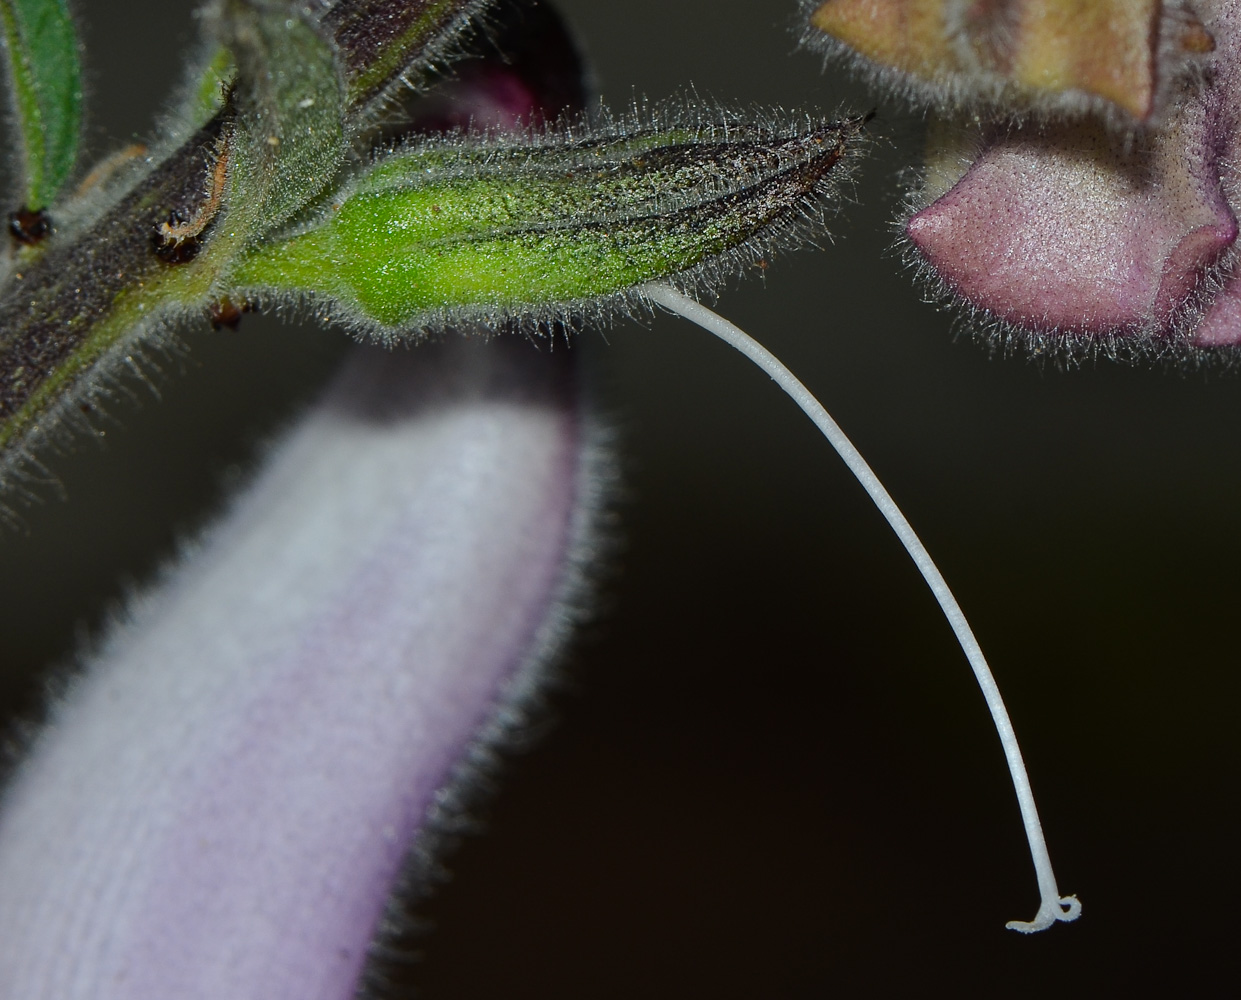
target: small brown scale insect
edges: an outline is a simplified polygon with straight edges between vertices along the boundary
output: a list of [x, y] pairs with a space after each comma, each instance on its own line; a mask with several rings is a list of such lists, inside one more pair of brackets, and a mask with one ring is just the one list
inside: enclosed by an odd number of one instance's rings
[[39, 243], [51, 233], [52, 229], [50, 218], [44, 209], [32, 210], [24, 206], [10, 213], [8, 217], [8, 229], [11, 236], [17, 243], [31, 247]]
[[232, 330], [237, 330], [244, 313], [253, 311], [253, 306], [245, 301], [238, 303], [226, 297], [210, 304], [208, 314], [213, 329], [217, 330], [226, 327]]

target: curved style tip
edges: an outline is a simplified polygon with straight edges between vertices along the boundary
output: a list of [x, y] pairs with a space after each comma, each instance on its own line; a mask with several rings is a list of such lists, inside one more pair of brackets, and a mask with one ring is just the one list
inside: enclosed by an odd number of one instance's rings
[[1076, 920], [1081, 914], [1081, 903], [1074, 894], [1056, 899], [1045, 897], [1034, 920], [1030, 921], [1013, 920], [1006, 923], [1006, 929], [1014, 930], [1024, 934], [1030, 934], [1049, 929], [1055, 922], [1070, 922]]

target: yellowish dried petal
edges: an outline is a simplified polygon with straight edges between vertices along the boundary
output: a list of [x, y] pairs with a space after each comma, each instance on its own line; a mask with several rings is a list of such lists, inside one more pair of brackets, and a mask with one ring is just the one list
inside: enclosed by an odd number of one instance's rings
[[1104, 103], [1136, 120], [1147, 120], [1153, 114], [1166, 70], [1160, 58], [1180, 59], [1210, 52], [1215, 44], [1210, 34], [1188, 9], [1159, 0], [826, 0], [811, 11], [809, 25], [868, 61], [871, 67], [913, 93], [940, 106], [1004, 100], [1037, 109], [1064, 110], [1084, 101]]
[[810, 19], [812, 26], [839, 40], [875, 63], [931, 80], [946, 71], [956, 70], [958, 63], [954, 46], [945, 26], [945, 0], [828, 0], [813, 12]]
[[1156, 84], [1156, 51], [1161, 0], [1025, 0], [1022, 7], [1010, 78], [1022, 88], [1060, 92], [1075, 90], [1100, 97], [1124, 109], [1136, 119], [1145, 119], [1152, 111]]

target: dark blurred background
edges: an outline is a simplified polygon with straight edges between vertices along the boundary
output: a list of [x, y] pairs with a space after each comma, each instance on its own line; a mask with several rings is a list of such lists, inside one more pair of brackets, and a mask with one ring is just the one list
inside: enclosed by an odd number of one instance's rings
[[[1069, 372], [989, 357], [917, 294], [890, 246], [901, 168], [917, 159], [919, 123], [880, 103], [876, 145], [826, 251], [791, 256], [721, 298], [720, 310], [771, 346], [822, 398], [876, 468], [940, 562], [991, 659], [1024, 746], [1062, 891], [1081, 894], [1083, 919], [1029, 939], [1003, 930], [1006, 919], [1033, 917], [1038, 897], [999, 745], [967, 665], [915, 570], [843, 466], [767, 379], [699, 330], [669, 319], [582, 336], [579, 345], [619, 439], [626, 489], [617, 506], [617, 552], [600, 574], [600, 615], [575, 643], [547, 713], [556, 721], [533, 750], [510, 760], [496, 794], [477, 811], [482, 830], [447, 859], [452, 877], [416, 915], [431, 930], [398, 941], [390, 997], [802, 997], [950, 992], [962, 996], [1228, 994], [1237, 981], [1239, 624], [1241, 533], [1241, 383], [1236, 376], [1167, 373], [1100, 363]], [[0, 692], [10, 718], [37, 715], [42, 671], [77, 644], [202, 521], [264, 440], [330, 368], [343, 336], [248, 316], [237, 331], [187, 333], [187, 353], [161, 360], [160, 403], [138, 386], [140, 404], [118, 401], [104, 443], [47, 459], [68, 499], [50, 487], [0, 543]], [[794, 47], [794, 0], [563, 0], [611, 105], [696, 89], [725, 103], [867, 110], [875, 101]], [[193, 29], [187, 0], [80, 1], [91, 76], [91, 149], [100, 154], [151, 132], [155, 96], [175, 77]]]

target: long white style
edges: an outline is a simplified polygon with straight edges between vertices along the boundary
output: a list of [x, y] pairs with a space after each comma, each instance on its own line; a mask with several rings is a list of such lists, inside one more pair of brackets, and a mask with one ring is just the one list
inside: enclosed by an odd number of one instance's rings
[[702, 327], [736, 349], [769, 375], [796, 403], [832, 445], [890, 525], [931, 589], [969, 662], [986, 701], [1005, 754], [1011, 778], [1018, 800], [1042, 900], [1033, 921], [1009, 921], [1005, 926], [1025, 934], [1046, 929], [1057, 921], [1075, 921], [1082, 907], [1076, 896], [1060, 896], [1019, 743], [997, 684], [978, 643], [956, 599], [920, 539], [872, 469], [824, 407], [780, 360], [737, 326], [667, 284], [653, 283], [642, 288], [648, 300]]

